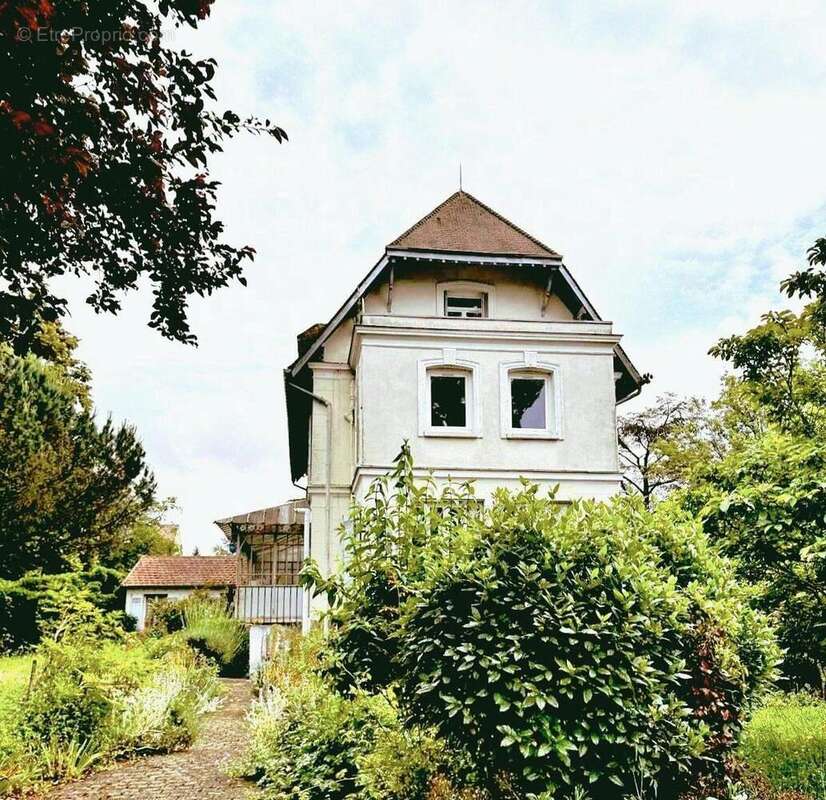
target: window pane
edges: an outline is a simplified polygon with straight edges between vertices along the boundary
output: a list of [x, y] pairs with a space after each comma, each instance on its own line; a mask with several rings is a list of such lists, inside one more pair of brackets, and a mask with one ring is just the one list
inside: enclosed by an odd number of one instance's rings
[[479, 318], [486, 316], [485, 309], [485, 295], [481, 293], [477, 295], [463, 296], [459, 296], [445, 293], [445, 315], [449, 317], [456, 317]]
[[515, 378], [511, 380], [512, 429], [546, 429], [546, 383], [544, 379]]
[[442, 376], [430, 376], [431, 400], [431, 425], [435, 427], [466, 427], [466, 377]]

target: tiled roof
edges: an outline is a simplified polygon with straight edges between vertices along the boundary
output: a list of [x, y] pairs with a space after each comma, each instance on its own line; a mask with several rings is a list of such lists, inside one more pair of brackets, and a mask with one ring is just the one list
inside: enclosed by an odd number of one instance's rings
[[455, 252], [548, 258], [560, 259], [560, 255], [469, 194], [459, 190], [390, 244], [388, 250], [401, 249]]
[[175, 587], [226, 586], [236, 583], [236, 556], [142, 556], [121, 584], [125, 587], [148, 587], [152, 586]]

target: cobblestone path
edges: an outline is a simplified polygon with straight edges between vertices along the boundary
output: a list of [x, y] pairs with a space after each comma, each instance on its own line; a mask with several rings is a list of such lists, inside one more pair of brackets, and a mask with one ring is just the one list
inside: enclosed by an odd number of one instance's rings
[[44, 800], [244, 800], [261, 797], [260, 793], [253, 784], [226, 776], [225, 768], [243, 749], [247, 733], [244, 717], [250, 702], [250, 685], [247, 680], [223, 680], [228, 692], [226, 698], [218, 711], [206, 718], [200, 735], [190, 749], [166, 755], [153, 756], [120, 764], [75, 783], [56, 788]]

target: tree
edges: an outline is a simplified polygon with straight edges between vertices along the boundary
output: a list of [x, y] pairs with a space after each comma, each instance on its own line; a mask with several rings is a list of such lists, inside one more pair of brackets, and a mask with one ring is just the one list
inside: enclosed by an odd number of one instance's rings
[[124, 575], [131, 569], [142, 555], [180, 555], [180, 547], [165, 534], [163, 528], [164, 517], [175, 507], [174, 500], [170, 498], [162, 501], [157, 501], [118, 531], [115, 534], [111, 548], [99, 553], [97, 563], [105, 567], [117, 570]]
[[[709, 352], [730, 362], [735, 372], [728, 378], [723, 400], [728, 400], [727, 425], [738, 432], [724, 456], [696, 466], [682, 503], [702, 516], [706, 530], [737, 561], [739, 573], [760, 588], [759, 605], [777, 616], [780, 639], [787, 652], [783, 670], [792, 683], [814, 685], [823, 681], [826, 668], [826, 563], [821, 555], [826, 553], [826, 350], [823, 296], [814, 298], [799, 315], [787, 310], [764, 314], [759, 325], [742, 334], [721, 339]], [[811, 268], [782, 282], [786, 290], [812, 296], [823, 288], [814, 265], [824, 263], [826, 239], [809, 251]]]
[[773, 429], [698, 472], [683, 499], [684, 506], [699, 513], [706, 531], [737, 564], [740, 575], [760, 588], [757, 605], [776, 616], [780, 643], [786, 650], [783, 672], [796, 685], [820, 685], [826, 671], [826, 562], [822, 556], [826, 551], [826, 443], [795, 436]]
[[241, 265], [255, 255], [252, 247], [231, 245], [224, 240], [224, 225], [214, 216], [218, 183], [209, 177], [207, 160], [227, 138], [244, 131], [286, 140], [286, 133], [272, 122], [213, 110], [215, 59], [198, 60], [169, 46], [165, 26], [196, 26], [208, 15], [213, 0], [160, 0], [157, 4], [126, 0], [91, 3], [81, 0], [14, 0], [0, 4], [0, 338], [22, 355], [31, 349], [42, 320], [53, 322], [66, 312], [66, 300], [54, 290], [54, 279], [67, 274], [93, 276], [94, 288], [86, 301], [98, 312], [118, 312], [123, 294], [145, 280], [152, 286], [154, 301], [150, 324], [168, 338], [195, 343], [187, 319], [187, 301], [192, 294], [207, 295], [235, 280], [245, 285]]
[[811, 303], [798, 315], [788, 310], [764, 314], [760, 324], [741, 335], [735, 335], [722, 339], [709, 350], [710, 354], [731, 363], [745, 392], [769, 419], [785, 431], [809, 437], [826, 433], [826, 342], [817, 318], [819, 303]]
[[133, 428], [127, 425], [117, 426], [109, 419], [97, 426], [92, 410], [79, 400], [78, 386], [61, 368], [30, 355], [20, 357], [0, 349], [0, 578], [14, 579], [33, 569], [54, 573], [98, 563], [101, 555], [115, 551], [125, 532], [153, 506], [156, 483], [145, 462], [145, 454]]
[[810, 307], [811, 313], [821, 330], [821, 336], [826, 328], [826, 268], [826, 238], [819, 238], [807, 252], [808, 268], [795, 272], [781, 283], [781, 288], [789, 297], [796, 296], [814, 299]]
[[683, 482], [690, 468], [696, 463], [710, 456], [715, 444], [714, 439], [706, 435], [708, 424], [708, 410], [704, 402], [696, 398], [681, 399], [670, 393], [658, 397], [654, 405], [641, 411], [620, 417], [618, 421], [618, 435], [619, 455], [623, 470], [623, 484], [626, 492], [637, 492], [642, 495], [646, 507], [650, 508], [654, 499], [663, 495]]

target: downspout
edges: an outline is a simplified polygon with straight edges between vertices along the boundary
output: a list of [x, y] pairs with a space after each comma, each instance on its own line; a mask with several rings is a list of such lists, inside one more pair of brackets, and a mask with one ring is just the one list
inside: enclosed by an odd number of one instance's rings
[[288, 386], [303, 393], [324, 407], [327, 413], [327, 458], [325, 484], [326, 519], [327, 539], [327, 553], [328, 569], [331, 569], [330, 561], [331, 561], [330, 545], [331, 539], [331, 490], [332, 468], [332, 409], [329, 401], [294, 383], [288, 382]]

